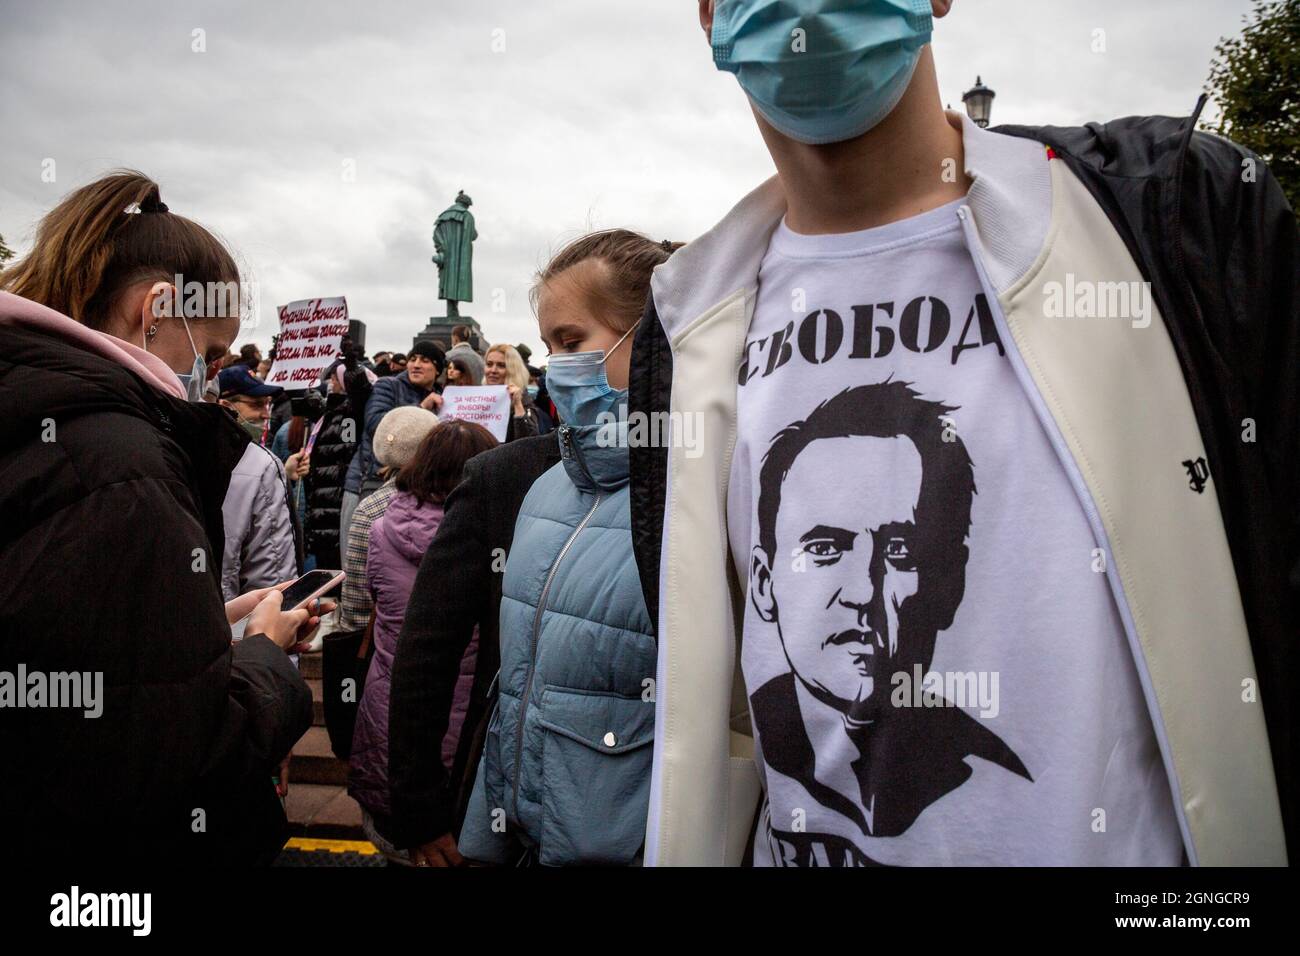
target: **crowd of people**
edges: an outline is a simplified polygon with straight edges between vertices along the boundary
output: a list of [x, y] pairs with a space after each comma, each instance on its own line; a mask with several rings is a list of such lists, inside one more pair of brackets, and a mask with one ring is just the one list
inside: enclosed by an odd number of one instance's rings
[[[718, 67], [736, 73], [779, 174], [687, 246], [616, 227], [571, 240], [533, 278], [531, 301], [549, 357], [541, 369], [522, 346], [477, 347], [463, 326], [446, 350], [430, 342], [368, 356], [348, 338], [313, 388], [290, 393], [265, 381], [273, 357], [236, 343], [238, 310], [180, 308], [171, 282], [239, 283], [234, 256], [209, 230], [169, 208], [147, 175], [117, 172], [70, 192], [40, 223], [30, 252], [0, 275], [0, 669], [104, 674], [103, 717], [39, 706], [2, 717], [0, 748], [10, 762], [0, 809], [24, 851], [71, 858], [108, 833], [147, 863], [269, 862], [285, 842], [286, 755], [312, 722], [312, 698], [295, 657], [345, 639], [367, 663], [344, 749], [367, 837], [397, 866], [1282, 863], [1297, 839], [1295, 633], [1300, 557], [1295, 218], [1266, 171], [1242, 183], [1239, 146], [1163, 117], [1086, 127], [983, 129], [940, 107], [929, 29], [949, 3], [804, 4], [863, 14], [850, 58], [792, 62], [774, 1], [699, 2]], [[1154, 330], [1112, 318], [1066, 323], [1043, 319], [1043, 289], [1068, 281], [1149, 282], [1160, 312]], [[504, 385], [511, 401], [506, 437], [440, 414], [447, 385]], [[344, 571], [340, 596], [285, 608], [282, 586], [314, 568]], [[686, 447], [676, 425], [647, 442], [635, 416], [696, 417], [701, 442]], [[1153, 198], [1174, 181], [1178, 218]], [[923, 173], [944, 157], [959, 157], [954, 176]], [[1237, 440], [1244, 420], [1259, 424], [1261, 446]]]
[[[629, 346], [653, 270], [672, 248], [619, 229], [569, 245], [537, 279], [538, 322], [553, 352], [547, 372], [528, 365], [516, 346], [498, 343], [476, 352], [466, 326], [456, 326], [449, 350], [423, 340], [404, 354], [365, 355], [347, 338], [314, 387], [294, 394], [264, 381], [272, 362], [253, 345], [229, 352], [239, 316], [161, 307], [168, 275], [224, 282], [237, 275], [228, 253], [203, 227], [167, 209], [153, 180], [123, 171], [71, 192], [41, 223], [33, 255], [5, 276], [3, 331], [20, 365], [45, 377], [36, 408], [56, 422], [57, 461], [23, 449], [31, 486], [46, 486], [31, 526], [30, 572], [51, 576], [59, 562], [99, 575], [93, 592], [111, 594], [79, 624], [35, 640], [41, 624], [21, 602], [13, 611], [28, 624], [27, 659], [103, 669], [111, 689], [108, 710], [119, 747], [102, 746], [91, 765], [114, 787], [101, 801], [15, 801], [25, 831], [68, 846], [100, 827], [128, 827], [134, 853], [150, 857], [266, 862], [285, 839], [285, 814], [271, 795], [287, 793], [289, 749], [311, 723], [311, 699], [290, 652], [318, 652], [325, 638], [365, 632], [369, 662], [349, 747], [350, 792], [362, 807], [365, 832], [395, 862], [460, 861], [445, 820], [461, 820], [480, 761], [485, 711], [499, 705], [493, 678], [502, 654], [527, 658], [523, 611], [545, 626], [549, 665], [572, 691], [600, 703], [613, 686], [633, 695], [642, 728], [653, 725], [653, 708], [641, 705], [640, 683], [654, 671], [654, 641], [631, 554], [625, 444], [597, 445], [597, 417], [626, 395]], [[504, 443], [478, 424], [438, 417], [445, 385], [503, 385], [511, 405]], [[281, 587], [315, 568], [344, 570], [340, 597], [292, 610], [281, 607]], [[638, 653], [619, 652], [581, 679], [590, 637], [635, 618]], [[84, 761], [32, 747], [33, 775], [72, 795]], [[67, 248], [91, 249], [101, 270], [78, 288], [72, 284], [74, 263], [50, 253]], [[613, 357], [608, 381], [571, 362], [604, 347]], [[623, 818], [643, 813], [648, 776], [619, 802]], [[492, 508], [470, 492], [482, 480], [511, 486], [508, 502], [494, 491]], [[512, 601], [521, 630], [500, 641], [496, 617]], [[68, 536], [89, 519], [93, 539], [71, 563]], [[529, 546], [506, 561], [516, 519], [528, 524]], [[584, 514], [604, 502], [589, 534], [569, 549]], [[114, 557], [148, 527], [148, 554]], [[630, 861], [640, 841], [630, 830], [615, 841]], [[549, 469], [534, 493], [536, 516], [525, 520], [523, 495]], [[390, 800], [390, 759], [408, 788]], [[399, 756], [391, 757], [390, 719], [418, 737], [397, 734]], [[613, 297], [625, 305], [618, 313], [600, 313], [591, 303]], [[562, 823], [590, 825], [580, 799]], [[477, 538], [489, 529], [505, 545], [481, 550]], [[204, 813], [197, 830], [181, 810], [183, 802]], [[516, 680], [500, 690], [503, 700], [521, 692]], [[544, 384], [548, 372], [559, 385], [552, 399]], [[173, 714], [202, 716], [178, 728]], [[542, 576], [555, 596], [539, 597]], [[574, 551], [559, 575], [561, 552]], [[429, 713], [428, 694], [444, 705]]]

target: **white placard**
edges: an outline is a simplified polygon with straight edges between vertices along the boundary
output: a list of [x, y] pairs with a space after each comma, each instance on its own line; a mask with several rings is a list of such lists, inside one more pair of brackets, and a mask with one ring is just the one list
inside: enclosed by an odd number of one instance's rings
[[350, 327], [345, 297], [330, 297], [295, 301], [279, 307], [280, 334], [275, 361], [266, 378], [266, 383], [296, 390], [310, 387], [316, 383], [324, 369], [339, 356], [341, 339]]
[[443, 404], [438, 414], [441, 419], [459, 419], [477, 423], [488, 429], [500, 442], [504, 442], [511, 415], [511, 402], [507, 385], [493, 386], [448, 386], [442, 394]]

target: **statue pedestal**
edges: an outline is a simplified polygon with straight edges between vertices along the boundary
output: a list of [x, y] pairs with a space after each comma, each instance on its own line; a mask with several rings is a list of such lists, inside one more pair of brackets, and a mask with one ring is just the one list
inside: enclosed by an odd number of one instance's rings
[[430, 317], [425, 328], [414, 337], [413, 344], [423, 341], [432, 341], [445, 351], [451, 348], [451, 330], [458, 325], [467, 326], [470, 330], [470, 344], [481, 353], [486, 344], [483, 339], [481, 327], [472, 316], [464, 315]]

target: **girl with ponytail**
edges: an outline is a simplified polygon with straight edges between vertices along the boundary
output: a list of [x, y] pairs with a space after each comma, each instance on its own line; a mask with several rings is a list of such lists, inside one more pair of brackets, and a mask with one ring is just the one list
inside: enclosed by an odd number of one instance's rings
[[[159, 195], [159, 186], [139, 172], [121, 171], [72, 192], [40, 222], [31, 253], [0, 274], [0, 289], [40, 304], [92, 330], [110, 335], [149, 354], [185, 383], [200, 361], [205, 368], [223, 357], [238, 331], [239, 273], [231, 254], [212, 234], [192, 220], [171, 212]], [[156, 374], [163, 391], [176, 392], [158, 363], [135, 355], [151, 374]], [[185, 289], [174, 286], [177, 275], [188, 288], [203, 288], [205, 295], [184, 297]]]
[[[541, 338], [549, 350], [547, 384], [562, 421], [554, 434], [511, 442], [474, 460], [463, 488], [450, 498], [439, 534], [430, 545], [415, 581], [392, 671], [388, 754], [394, 841], [411, 849], [416, 866], [456, 865], [463, 859], [495, 864], [628, 865], [639, 863], [645, 835], [654, 738], [656, 643], [634, 556], [632, 540], [627, 403], [632, 338], [642, 319], [653, 270], [668, 260], [675, 247], [623, 228], [582, 236], [561, 249], [535, 279], [532, 297]], [[462, 698], [458, 673], [476, 624], [481, 626], [464, 720], [468, 729], [491, 704], [476, 688], [497, 687], [495, 710], [482, 726], [477, 768], [466, 747], [445, 768], [437, 750]], [[498, 542], [506, 564], [495, 590], [475, 589], [463, 569], [487, 568]], [[526, 450], [531, 442], [547, 443], [560, 460], [529, 484]], [[502, 534], [499, 525], [513, 516], [513, 531]], [[457, 739], [477, 741], [481, 734], [464, 731]], [[495, 611], [495, 636], [487, 619]]]
[[[73, 857], [107, 836], [118, 853], [149, 864], [245, 863], [272, 858], [282, 844], [286, 823], [271, 782], [275, 767], [311, 723], [310, 693], [286, 654], [318, 621], [306, 611], [281, 612], [279, 592], [263, 588], [224, 605], [219, 585], [224, 539], [223, 500], [248, 443], [223, 408], [185, 399], [200, 394], [208, 365], [225, 354], [239, 329], [239, 273], [231, 254], [208, 230], [167, 208], [154, 181], [136, 172], [122, 170], [71, 192], [38, 224], [31, 252], [0, 274], [0, 672], [80, 672], [101, 693], [83, 709], [16, 709], [0, 723], [0, 751], [17, 763], [0, 792], [0, 817], [10, 821], [21, 853]], [[246, 637], [232, 646], [231, 623], [247, 616]]]

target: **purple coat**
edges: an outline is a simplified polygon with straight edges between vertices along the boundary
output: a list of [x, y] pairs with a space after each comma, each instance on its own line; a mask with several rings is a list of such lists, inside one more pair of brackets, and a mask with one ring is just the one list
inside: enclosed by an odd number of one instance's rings
[[[374, 654], [367, 675], [357, 717], [350, 763], [348, 792], [373, 815], [387, 817], [391, 811], [388, 783], [388, 720], [392, 665], [406, 609], [419, 565], [444, 516], [441, 504], [419, 504], [411, 494], [400, 491], [392, 498], [385, 513], [371, 526], [367, 562], [367, 586], [375, 602]], [[449, 753], [453, 755], [463, 721], [463, 697], [467, 698], [472, 677], [476, 646], [472, 644], [462, 663], [462, 674], [455, 692], [461, 713], [454, 706], [443, 748], [444, 763], [450, 764]]]

